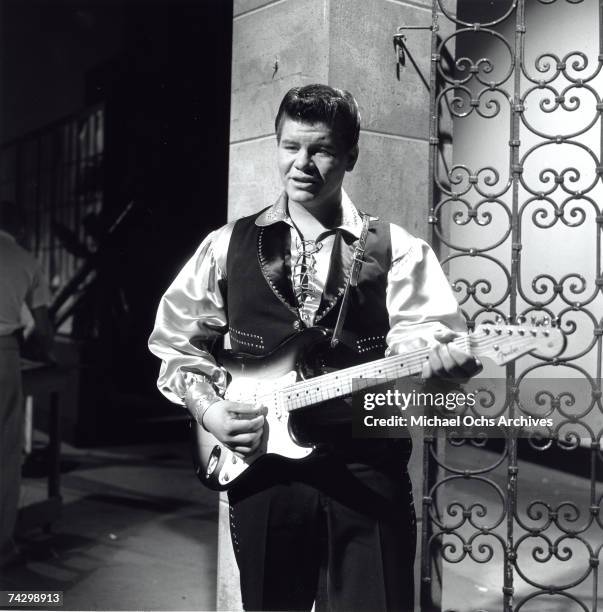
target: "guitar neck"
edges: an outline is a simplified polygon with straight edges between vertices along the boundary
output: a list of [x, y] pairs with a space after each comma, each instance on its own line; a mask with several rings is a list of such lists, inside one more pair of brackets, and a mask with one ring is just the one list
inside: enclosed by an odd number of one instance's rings
[[[287, 412], [336, 398], [349, 395], [356, 391], [400, 378], [420, 373], [431, 349], [430, 345], [404, 354], [396, 355], [318, 376], [314, 378], [298, 382], [283, 388], [279, 392], [279, 402]], [[469, 350], [468, 334], [463, 334], [451, 343], [465, 351]]]

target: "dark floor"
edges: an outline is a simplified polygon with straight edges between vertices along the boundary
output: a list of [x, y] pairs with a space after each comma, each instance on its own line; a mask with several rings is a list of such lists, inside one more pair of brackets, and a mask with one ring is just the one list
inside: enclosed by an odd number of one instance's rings
[[[62, 472], [63, 515], [48, 535], [37, 529], [22, 536], [19, 541], [27, 562], [0, 573], [0, 589], [63, 590], [65, 610], [216, 610], [217, 495], [202, 487], [193, 474], [187, 443], [158, 445], [82, 450], [63, 445]], [[462, 506], [470, 510], [471, 520], [479, 527], [491, 527], [492, 534], [475, 538], [471, 554], [464, 554], [459, 539], [448, 535], [446, 541], [458, 545], [443, 565], [443, 610], [502, 612], [503, 557], [502, 547], [506, 534], [506, 520], [500, 495], [506, 488], [506, 461], [487, 476], [488, 482], [455, 478], [441, 491], [439, 507], [440, 520], [447, 526], [463, 520], [457, 512]], [[569, 612], [595, 609], [588, 547], [575, 538], [558, 540], [558, 556], [541, 563], [548, 554], [548, 542], [529, 538], [521, 548], [516, 567], [531, 581], [558, 586], [571, 583], [587, 573], [588, 577], [569, 592], [588, 607], [583, 607], [569, 599], [541, 597], [521, 606], [521, 612]], [[578, 530], [588, 523], [590, 499], [601, 500], [600, 483], [591, 493], [589, 481], [545, 466], [520, 462], [517, 516], [529, 527], [537, 527], [545, 521], [537, 512], [546, 506], [536, 505], [527, 516], [528, 505], [538, 498], [558, 513], [560, 525]], [[497, 455], [490, 451], [460, 448], [447, 455], [446, 464], [462, 470], [497, 464]], [[21, 504], [25, 505], [45, 496], [45, 481], [28, 477], [24, 482]], [[596, 524], [583, 538], [594, 552], [593, 557], [602, 560], [603, 532]], [[515, 572], [515, 605], [534, 590]], [[466, 524], [457, 531], [468, 541], [477, 531]], [[554, 525], [546, 531], [551, 541], [563, 535]], [[527, 533], [514, 522], [515, 541]], [[565, 501], [571, 501], [581, 514], [575, 518]], [[483, 563], [489, 552], [479, 544], [492, 545], [492, 559]], [[574, 550], [570, 556], [563, 552], [564, 545]], [[595, 567], [600, 583], [603, 578], [602, 570]], [[481, 517], [480, 503], [487, 512]], [[533, 550], [542, 545], [543, 553]]]
[[[0, 589], [60, 590], [64, 592], [64, 610], [214, 610], [216, 597], [217, 495], [203, 488], [193, 474], [188, 446], [176, 443], [168, 445], [124, 447], [99, 450], [80, 450], [64, 446], [62, 458], [62, 478], [63, 512], [50, 534], [35, 530], [21, 536], [18, 543], [26, 557], [24, 564], [0, 572]], [[22, 489], [21, 506], [40, 499], [46, 493], [43, 479], [26, 478]]]

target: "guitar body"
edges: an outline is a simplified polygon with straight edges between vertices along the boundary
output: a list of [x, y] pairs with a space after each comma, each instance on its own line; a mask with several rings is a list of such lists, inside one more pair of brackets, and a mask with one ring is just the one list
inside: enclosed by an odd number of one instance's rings
[[270, 354], [261, 357], [224, 351], [218, 357], [218, 361], [229, 373], [229, 383], [225, 396], [230, 401], [253, 404], [260, 403], [266, 407], [267, 411], [261, 445], [254, 454], [243, 458], [236, 455], [196, 422], [192, 423], [194, 437], [193, 454], [196, 474], [203, 484], [214, 490], [226, 490], [259, 467], [266, 455], [278, 455], [284, 459], [298, 460], [308, 457], [315, 447], [298, 441], [290, 427], [289, 413], [282, 404], [278, 391], [307, 376], [306, 365], [314, 360], [312, 356], [328, 339], [328, 332], [318, 326], [304, 330], [288, 339]]
[[[430, 350], [429, 346], [376, 360], [341, 368], [331, 373], [320, 372], [324, 367], [320, 363], [323, 346], [330, 337], [326, 329], [313, 327], [304, 330], [288, 339], [270, 354], [259, 357], [225, 351], [217, 358], [231, 376], [225, 398], [231, 401], [266, 406], [267, 414], [260, 447], [253, 455], [243, 458], [238, 457], [198, 424], [194, 423], [195, 444], [193, 450], [197, 475], [204, 484], [213, 490], [225, 490], [256, 469], [267, 455], [278, 455], [284, 460], [299, 460], [309, 456], [313, 450], [312, 443], [303, 443], [292, 429], [289, 415], [290, 411], [351, 394], [354, 390], [353, 381], [363, 379], [367, 382], [362, 388], [374, 386], [380, 381], [393, 381], [405, 376], [420, 373]], [[497, 324], [480, 324], [472, 333], [459, 335], [453, 342], [458, 348], [479, 357], [487, 357], [502, 365], [537, 348], [543, 356], [558, 355], [565, 347], [565, 338], [559, 329], [550, 327], [547, 322], [543, 326], [507, 325]], [[342, 364], [350, 358], [343, 351], [337, 358]]]

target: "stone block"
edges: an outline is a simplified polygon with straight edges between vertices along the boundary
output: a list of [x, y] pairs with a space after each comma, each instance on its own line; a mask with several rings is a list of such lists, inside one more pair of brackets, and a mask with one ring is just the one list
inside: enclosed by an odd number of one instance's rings
[[[358, 100], [365, 129], [374, 131], [427, 139], [429, 126], [429, 95], [426, 87], [408, 59], [406, 67], [401, 69], [399, 81], [396, 76], [396, 64], [392, 39], [399, 25], [430, 25], [430, 12], [412, 6], [379, 0], [333, 0], [331, 9], [329, 83], [350, 90]], [[408, 45], [425, 78], [429, 80], [431, 31], [421, 30], [408, 33]]]
[[273, 203], [281, 192], [281, 186], [276, 161], [276, 137], [270, 137], [231, 145], [230, 150], [229, 173], [229, 204], [228, 217], [230, 221], [245, 215], [251, 214]]
[[[422, 8], [431, 11], [433, 4], [433, 0], [387, 0], [385, 1], [402, 4], [417, 8]], [[457, 0], [437, 0], [437, 6], [439, 13], [443, 10], [452, 15], [456, 15], [456, 8]]]
[[[295, 0], [234, 0], [233, 7], [233, 15], [237, 17], [260, 8], [268, 7], [273, 4], [285, 1], [292, 2]], [[431, 11], [433, 0], [411, 0], [408, 2], [405, 0], [386, 0], [390, 2], [407, 5], [420, 10]], [[442, 8], [454, 16], [456, 9], [456, 0], [439, 0], [439, 12]], [[324, 0], [315, 0], [320, 4]]]
[[231, 142], [272, 134], [274, 130], [274, 117], [283, 96], [290, 87], [316, 82], [327, 82], [329, 49], [328, 27], [329, 15], [328, 6], [329, 0], [289, 0], [269, 7], [264, 10], [235, 20], [233, 26], [233, 53], [231, 107]]
[[[272, 4], [280, 0], [234, 0], [233, 5], [233, 13], [234, 17], [243, 16], [247, 13], [254, 10], [265, 7], [268, 8]], [[285, 0], [290, 1], [292, 0]]]
[[360, 156], [354, 171], [346, 175], [344, 187], [358, 208], [377, 215], [382, 219], [399, 224], [413, 234], [424, 238], [427, 234], [428, 226], [427, 221], [429, 205], [427, 200], [428, 188], [428, 146], [426, 142], [362, 132], [360, 140]]

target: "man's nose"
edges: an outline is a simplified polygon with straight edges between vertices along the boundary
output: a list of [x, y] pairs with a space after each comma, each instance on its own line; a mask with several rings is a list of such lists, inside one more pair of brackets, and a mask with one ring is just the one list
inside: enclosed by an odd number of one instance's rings
[[297, 152], [294, 162], [295, 168], [299, 170], [305, 170], [311, 167], [313, 164], [312, 158], [307, 149], [300, 148]]

